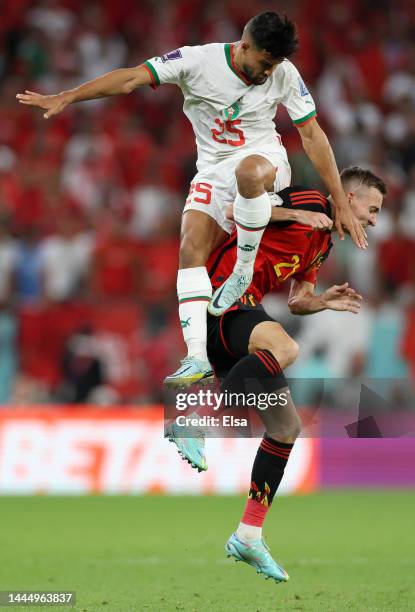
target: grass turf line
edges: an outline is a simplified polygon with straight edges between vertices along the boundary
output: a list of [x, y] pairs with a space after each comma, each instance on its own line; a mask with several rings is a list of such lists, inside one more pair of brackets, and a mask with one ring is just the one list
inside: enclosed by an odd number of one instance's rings
[[[278, 585], [257, 575], [254, 569], [226, 558], [223, 547], [227, 538], [237, 525], [244, 503], [243, 497], [4, 497], [0, 499], [1, 590], [77, 590], [77, 605], [73, 608], [64, 607], [58, 609], [91, 612], [167, 611], [206, 612], [297, 610], [327, 612], [348, 610], [397, 612], [414, 609], [415, 595], [413, 576], [413, 512], [415, 493], [408, 491], [341, 491], [302, 496], [277, 498], [270, 512], [266, 524], [265, 535], [275, 557], [290, 573], [290, 583]], [[9, 608], [23, 610], [52, 610], [58, 608], [26, 606]]]

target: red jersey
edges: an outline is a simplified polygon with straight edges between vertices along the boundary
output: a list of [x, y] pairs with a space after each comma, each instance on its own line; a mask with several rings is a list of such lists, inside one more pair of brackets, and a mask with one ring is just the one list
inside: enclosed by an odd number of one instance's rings
[[[252, 282], [246, 293], [252, 294], [256, 301], [260, 302], [265, 295], [289, 279], [303, 280], [315, 284], [319, 267], [327, 256], [332, 245], [330, 232], [326, 231], [314, 230], [308, 226], [302, 225], [296, 222], [278, 222], [269, 224], [265, 230], [259, 248], [255, 262], [254, 273]], [[237, 234], [235, 229], [231, 236], [212, 253], [207, 263], [207, 268], [215, 291], [232, 272], [236, 259]], [[329, 201], [320, 192], [295, 186], [284, 189], [278, 195], [282, 201], [281, 205], [286, 208], [298, 208], [323, 213], [332, 218], [332, 211]]]

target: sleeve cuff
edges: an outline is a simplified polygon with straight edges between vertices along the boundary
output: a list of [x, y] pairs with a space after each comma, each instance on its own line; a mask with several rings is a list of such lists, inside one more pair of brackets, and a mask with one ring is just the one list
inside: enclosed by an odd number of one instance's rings
[[314, 110], [302, 118], [294, 120], [292, 121], [295, 125], [300, 127], [305, 125], [315, 117], [317, 116], [317, 112], [315, 108]]
[[156, 87], [160, 85], [160, 80], [158, 75], [155, 69], [152, 64], [148, 61], [145, 61], [143, 64], [144, 68], [146, 69], [150, 76], [152, 80], [152, 84], [151, 86], [155, 88]]

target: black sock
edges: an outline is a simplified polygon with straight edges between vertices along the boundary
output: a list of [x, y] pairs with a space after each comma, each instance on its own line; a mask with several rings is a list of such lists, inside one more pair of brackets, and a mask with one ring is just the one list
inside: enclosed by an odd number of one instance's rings
[[253, 465], [251, 477], [251, 486], [249, 494], [249, 498], [260, 501], [266, 497], [266, 501], [264, 505], [270, 505], [279, 486], [283, 476], [285, 468], [294, 444], [281, 443], [271, 438], [264, 437], [259, 446]]
[[282, 479], [285, 467], [294, 444], [284, 444], [270, 438], [264, 438], [259, 447], [253, 466], [251, 478], [251, 485], [241, 522], [247, 525], [258, 527], [262, 527], [272, 501]]
[[[222, 406], [221, 411], [228, 410], [235, 417], [245, 419], [247, 424], [244, 430], [240, 427], [234, 432], [238, 435], [260, 437], [265, 432], [274, 432], [278, 431], [277, 425], [279, 421], [278, 402], [286, 400], [288, 391], [285, 377], [277, 360], [269, 350], [259, 350], [254, 353], [244, 357], [232, 368], [221, 383], [221, 391], [225, 393], [225, 402]], [[261, 419], [264, 429], [258, 429], [257, 415]], [[272, 403], [268, 407], [268, 396], [273, 395]], [[285, 389], [280, 397], [276, 392]], [[227, 429], [228, 435], [231, 429]]]
[[279, 389], [287, 386], [286, 380], [278, 361], [270, 351], [266, 350], [259, 350], [252, 354], [243, 357], [229, 372], [221, 383], [221, 390], [230, 393], [262, 392], [274, 392]]
[[[272, 393], [288, 386], [282, 370], [277, 360], [269, 350], [259, 350], [240, 360], [230, 371], [223, 381], [221, 386], [222, 390], [231, 393], [245, 393], [249, 392], [264, 393]], [[279, 442], [269, 437], [264, 437], [258, 449], [252, 470], [249, 498], [259, 502], [264, 506], [270, 505], [280, 484], [293, 444]], [[278, 419], [277, 411], [274, 418]]]

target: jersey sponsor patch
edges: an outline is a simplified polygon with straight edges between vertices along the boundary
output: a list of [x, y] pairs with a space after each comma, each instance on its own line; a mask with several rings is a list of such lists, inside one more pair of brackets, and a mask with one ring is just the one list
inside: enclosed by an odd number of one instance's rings
[[298, 78], [299, 83], [300, 95], [303, 97], [309, 95], [310, 95], [308, 90], [304, 82], [300, 76]]
[[161, 57], [162, 62], [164, 63], [167, 61], [172, 60], [176, 60], [182, 58], [182, 55], [180, 49], [177, 49], [172, 51], [162, 56]]

